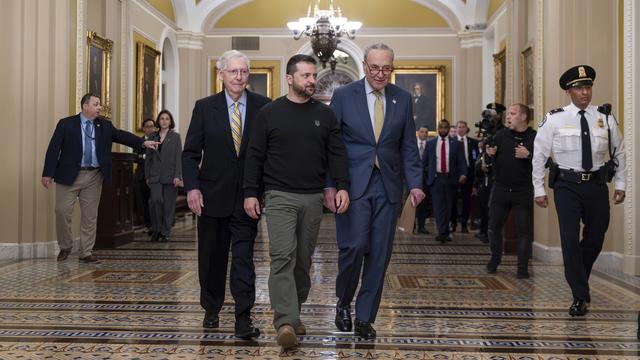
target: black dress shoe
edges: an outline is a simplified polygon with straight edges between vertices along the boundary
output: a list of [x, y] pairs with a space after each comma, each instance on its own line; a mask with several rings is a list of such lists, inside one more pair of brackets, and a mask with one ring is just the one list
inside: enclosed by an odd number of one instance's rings
[[203, 321], [203, 327], [211, 329], [220, 327], [219, 326], [219, 315], [211, 312], [206, 312]]
[[440, 242], [444, 244], [447, 240], [447, 237], [444, 235], [437, 235], [436, 237], [436, 241]]
[[429, 231], [423, 228], [419, 229], [418, 228], [418, 233], [425, 234], [429, 234]]
[[339, 303], [336, 308], [335, 324], [338, 329], [343, 332], [350, 332], [352, 329], [352, 322], [351, 317], [350, 310], [349, 306], [342, 306], [341, 307]]
[[357, 319], [355, 320], [354, 335], [355, 335], [367, 340], [376, 338], [376, 332], [374, 328], [372, 327], [371, 323], [362, 321], [361, 321]]
[[574, 316], [583, 316], [588, 312], [587, 307], [588, 309], [587, 303], [585, 300], [577, 299], [575, 299], [569, 309], [569, 315]]
[[156, 232], [154, 232], [151, 234], [150, 241], [153, 242], [159, 241], [160, 234]]
[[494, 262], [489, 262], [486, 266], [486, 272], [489, 274], [495, 274], [497, 271], [497, 264], [493, 263]]
[[250, 339], [255, 338], [260, 336], [260, 330], [254, 326], [250, 317], [248, 316], [241, 316], [236, 319], [235, 326], [235, 336], [241, 339], [249, 340]]

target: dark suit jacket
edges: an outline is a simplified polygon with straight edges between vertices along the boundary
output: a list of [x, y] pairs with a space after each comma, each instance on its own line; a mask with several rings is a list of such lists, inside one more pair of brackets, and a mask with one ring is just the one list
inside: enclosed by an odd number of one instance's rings
[[203, 214], [212, 217], [225, 217], [231, 214], [237, 201], [243, 201], [242, 181], [243, 177], [246, 148], [253, 129], [257, 113], [270, 99], [260, 95], [247, 91], [247, 100], [245, 122], [242, 133], [242, 139], [239, 157], [235, 152], [229, 119], [226, 97], [224, 91], [214, 95], [198, 100], [195, 105], [185, 142], [182, 159], [184, 187], [186, 191], [198, 189], [202, 192], [204, 200]]
[[[457, 139], [453, 139], [447, 136], [449, 143], [449, 150], [448, 154], [449, 158], [449, 171], [450, 175], [449, 180], [453, 185], [457, 184], [460, 176], [462, 175], [466, 175], [466, 164], [463, 151], [460, 151], [459, 143]], [[427, 179], [427, 185], [431, 186], [435, 180], [438, 165], [437, 162], [436, 151], [440, 151], [440, 148], [436, 149], [437, 145], [438, 137], [436, 137], [427, 141], [425, 152], [425, 156], [423, 156], [423, 163]]]
[[[377, 155], [380, 166], [380, 171], [388, 198], [391, 203], [398, 203], [401, 199], [403, 182], [405, 178], [409, 189], [422, 188], [422, 176], [412, 112], [411, 94], [392, 84], [385, 86], [386, 107], [384, 123], [377, 145], [368, 108], [364, 82], [365, 78], [337, 89], [334, 93], [330, 105], [334, 111], [340, 124], [349, 162], [349, 173], [351, 181], [350, 192], [350, 199], [354, 200], [360, 198], [364, 194], [373, 171], [374, 160]], [[329, 182], [328, 186], [335, 186]]]
[[[46, 152], [42, 177], [53, 177], [56, 182], [65, 185], [72, 185], [77, 177], [80, 169], [83, 152], [80, 113], [60, 120], [57, 125]], [[143, 146], [144, 140], [129, 132], [115, 128], [110, 121], [99, 117], [95, 119], [95, 149], [97, 158], [103, 177], [104, 184], [111, 185], [112, 173], [111, 175], [112, 163], [111, 151], [113, 141], [136, 149]]]
[[466, 173], [462, 173], [467, 176], [467, 184], [471, 184], [475, 176], [475, 163], [478, 158], [479, 154], [478, 144], [478, 140], [471, 138], [467, 134], [466, 138], [468, 143], [467, 146], [467, 156], [469, 160], [468, 168]]
[[[146, 149], [145, 164], [145, 177], [150, 183], [171, 184], [173, 183], [174, 178], [182, 179], [182, 145], [180, 135], [174, 131], [170, 130], [163, 141], [161, 151], [150, 149]], [[151, 136], [151, 140], [160, 142], [159, 133], [156, 133]]]

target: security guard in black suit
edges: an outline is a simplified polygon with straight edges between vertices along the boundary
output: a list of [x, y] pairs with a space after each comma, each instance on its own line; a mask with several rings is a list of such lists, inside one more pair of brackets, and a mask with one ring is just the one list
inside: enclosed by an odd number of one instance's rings
[[[610, 212], [607, 182], [615, 179], [614, 204], [623, 203], [625, 196], [625, 156], [623, 139], [614, 117], [610, 115], [610, 108], [591, 105], [592, 87], [597, 73], [591, 66], [579, 65], [567, 70], [560, 78], [560, 86], [570, 96], [572, 103], [562, 108], [553, 110], [547, 114], [540, 124], [534, 144], [532, 179], [536, 204], [544, 208], [548, 205], [544, 184], [544, 168], [552, 151], [555, 163], [550, 166], [549, 184], [554, 190], [555, 203], [559, 221], [561, 244], [565, 270], [565, 277], [571, 288], [574, 300], [569, 310], [570, 316], [580, 316], [586, 314], [590, 298], [588, 279], [593, 265], [600, 253], [609, 223]], [[580, 220], [584, 224], [583, 237], [580, 241]]]

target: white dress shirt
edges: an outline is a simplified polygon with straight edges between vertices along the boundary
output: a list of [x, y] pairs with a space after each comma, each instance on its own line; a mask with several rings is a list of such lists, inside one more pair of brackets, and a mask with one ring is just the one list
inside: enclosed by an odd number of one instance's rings
[[[438, 138], [436, 142], [436, 171], [437, 173], [441, 173], [441, 149], [443, 138], [439, 135]], [[450, 149], [449, 138], [448, 136], [445, 136], [444, 140], [445, 144], [446, 160], [446, 169], [447, 173], [450, 172], [449, 153]]]

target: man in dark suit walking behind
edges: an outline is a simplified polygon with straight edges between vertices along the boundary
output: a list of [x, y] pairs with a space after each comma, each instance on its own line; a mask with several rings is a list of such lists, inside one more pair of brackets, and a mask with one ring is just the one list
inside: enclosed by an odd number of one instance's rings
[[438, 123], [438, 130], [439, 136], [428, 141], [425, 154], [422, 159], [427, 183], [431, 191], [433, 207], [438, 233], [436, 240], [443, 243], [451, 240], [450, 235], [449, 223], [452, 210], [453, 199], [456, 194], [458, 184], [464, 184], [466, 180], [467, 169], [465, 160], [464, 153], [460, 148], [459, 143], [456, 138], [452, 138], [448, 136], [450, 125], [448, 121], [444, 119]]
[[146, 141], [126, 131], [115, 128], [111, 122], [98, 116], [102, 108], [99, 96], [89, 93], [81, 98], [81, 113], [59, 120], [47, 150], [41, 182], [46, 189], [56, 181], [56, 231], [58, 244], [61, 249], [56, 260], [64, 261], [71, 252], [73, 245], [71, 222], [75, 200], [79, 200], [81, 212], [79, 260], [85, 262], [94, 263], [99, 261], [92, 253], [95, 244], [98, 209], [103, 183], [107, 185], [111, 184], [111, 175], [112, 160], [111, 155], [112, 141], [135, 149], [143, 147], [154, 148], [158, 145], [153, 141]]
[[271, 100], [265, 97], [246, 90], [249, 76], [249, 60], [242, 52], [231, 50], [222, 54], [217, 62], [218, 76], [222, 79], [225, 90], [197, 101], [194, 108], [183, 151], [183, 177], [189, 208], [198, 216], [198, 256], [199, 278], [201, 290], [200, 302], [205, 311], [203, 328], [219, 328], [219, 314], [224, 302], [229, 247], [232, 251], [230, 286], [235, 303], [235, 335], [240, 338], [253, 338], [260, 335], [260, 330], [254, 327], [251, 318], [251, 310], [255, 301], [255, 270], [253, 260], [254, 243], [257, 232], [257, 220], [251, 219], [244, 211], [244, 197], [242, 187], [246, 146], [255, 124], [255, 119], [259, 109]]

